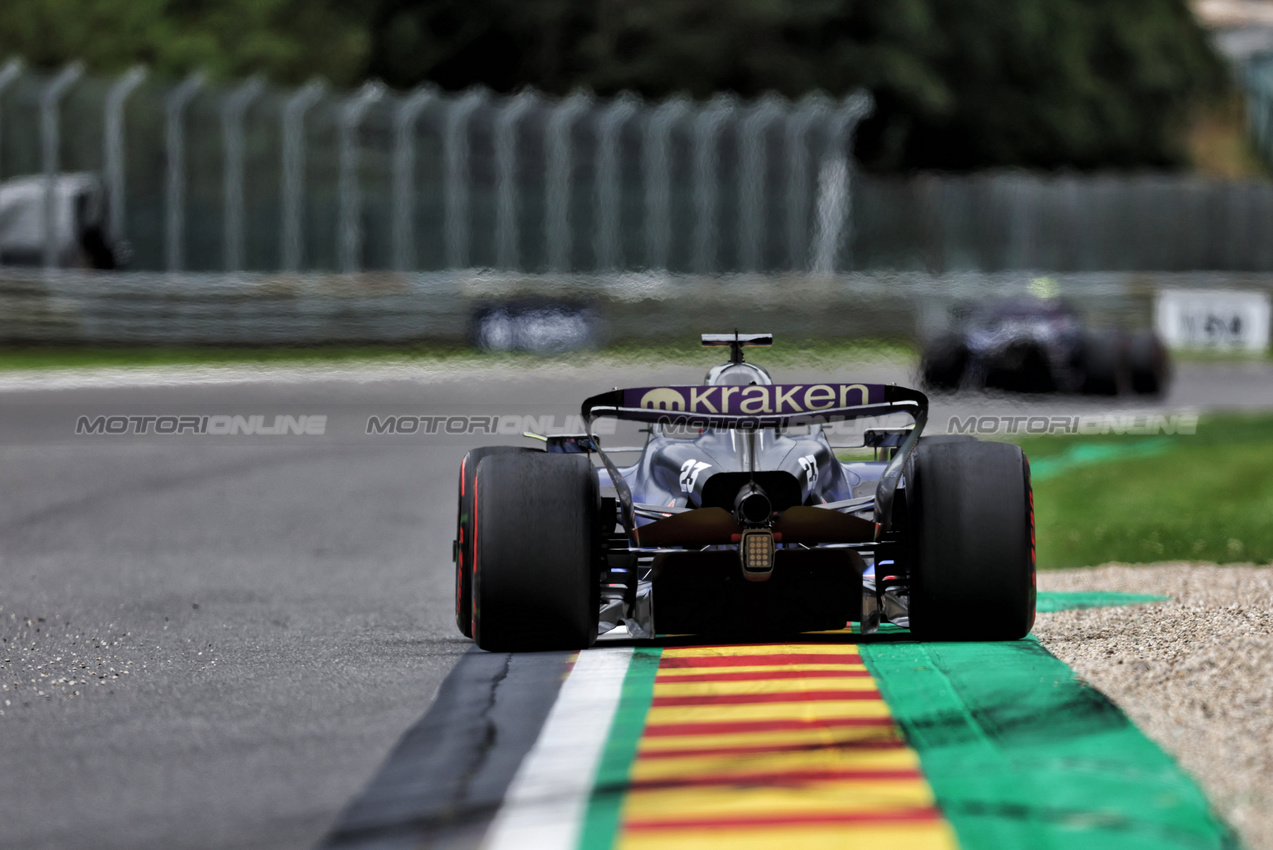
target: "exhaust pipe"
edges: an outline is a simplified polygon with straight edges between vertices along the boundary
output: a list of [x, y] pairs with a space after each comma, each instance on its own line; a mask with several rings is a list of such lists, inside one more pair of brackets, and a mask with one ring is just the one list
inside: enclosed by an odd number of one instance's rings
[[771, 519], [773, 511], [772, 503], [763, 488], [753, 482], [741, 487], [735, 499], [733, 514], [737, 522], [745, 527], [767, 526]]

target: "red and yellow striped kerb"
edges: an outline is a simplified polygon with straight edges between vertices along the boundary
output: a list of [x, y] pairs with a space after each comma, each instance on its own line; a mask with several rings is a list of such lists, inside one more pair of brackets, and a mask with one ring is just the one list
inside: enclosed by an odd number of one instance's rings
[[627, 850], [723, 847], [738, 850], [751, 848], [888, 846], [892, 850], [951, 850], [958, 846], [951, 828], [937, 808], [915, 751], [905, 744], [887, 706], [855, 647], [840, 644], [665, 648], [658, 667], [651, 704], [631, 772], [615, 846]]

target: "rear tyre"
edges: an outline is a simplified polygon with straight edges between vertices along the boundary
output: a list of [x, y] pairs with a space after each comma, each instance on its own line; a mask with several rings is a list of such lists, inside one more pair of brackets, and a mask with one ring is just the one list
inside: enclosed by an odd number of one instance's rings
[[1091, 395], [1116, 395], [1125, 390], [1129, 382], [1127, 374], [1126, 352], [1123, 337], [1115, 332], [1095, 332], [1088, 335], [1084, 343], [1081, 360], [1082, 378], [1081, 392]]
[[1157, 396], [1164, 393], [1170, 378], [1168, 357], [1165, 347], [1154, 332], [1147, 331], [1136, 334], [1130, 343], [1128, 356], [1131, 376], [1132, 389], [1136, 394]]
[[924, 640], [954, 641], [975, 640], [1015, 640], [1025, 637], [1033, 626], [1036, 598], [1033, 506], [1028, 463], [1019, 447], [1001, 443], [965, 442], [919, 443], [905, 476], [911, 551], [910, 622], [912, 632]]
[[987, 377], [987, 386], [993, 386], [1010, 392], [1033, 393], [1048, 393], [1056, 391], [1047, 352], [1034, 343], [1016, 343], [1003, 355], [1003, 364], [1000, 368], [992, 370]]
[[475, 520], [473, 590], [473, 636], [483, 650], [512, 652], [583, 649], [591, 645], [597, 637], [600, 602], [600, 495], [597, 476], [587, 455], [534, 453], [498, 454], [485, 458], [478, 466], [474, 487]]
[[967, 367], [968, 353], [966, 346], [957, 334], [947, 333], [934, 339], [924, 347], [921, 357], [921, 380], [927, 389], [953, 391], [959, 387]]
[[482, 459], [494, 454], [531, 452], [536, 450], [524, 447], [505, 446], [490, 446], [470, 450], [462, 460], [458, 488], [459, 498], [455, 544], [455, 611], [457, 628], [467, 637], [472, 637], [472, 592], [473, 542], [474, 531], [472, 523], [473, 503], [473, 485], [478, 466]]

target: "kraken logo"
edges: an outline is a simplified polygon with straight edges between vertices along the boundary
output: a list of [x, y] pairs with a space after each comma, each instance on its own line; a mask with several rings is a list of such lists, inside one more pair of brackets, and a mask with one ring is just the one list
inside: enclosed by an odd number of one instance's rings
[[673, 411], [685, 411], [685, 400], [683, 395], [675, 389], [667, 388], [656, 388], [649, 391], [641, 398], [640, 407]]

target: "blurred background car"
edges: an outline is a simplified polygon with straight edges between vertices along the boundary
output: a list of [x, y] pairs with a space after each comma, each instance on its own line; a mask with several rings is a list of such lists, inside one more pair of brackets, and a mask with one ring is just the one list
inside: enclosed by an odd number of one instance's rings
[[980, 303], [957, 311], [952, 326], [923, 342], [919, 372], [926, 388], [941, 391], [977, 387], [1029, 393], [1062, 393], [1162, 395], [1171, 377], [1168, 351], [1154, 330], [1128, 332], [1120, 328], [1090, 327], [1079, 312], [1064, 300], [1020, 297]]
[[0, 266], [40, 266], [46, 262], [46, 229], [51, 223], [51, 257], [56, 267], [113, 270], [121, 265], [123, 246], [112, 244], [108, 237], [106, 190], [100, 176], [92, 173], [54, 174], [51, 180], [41, 176], [20, 177], [0, 183]]

